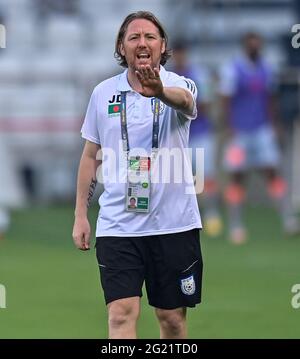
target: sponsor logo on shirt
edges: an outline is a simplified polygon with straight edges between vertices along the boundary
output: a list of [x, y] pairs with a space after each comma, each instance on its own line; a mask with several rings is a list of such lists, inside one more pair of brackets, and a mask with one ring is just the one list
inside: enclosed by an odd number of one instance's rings
[[[164, 103], [160, 101], [159, 114], [162, 114], [166, 106]], [[155, 98], [151, 98], [151, 107], [153, 114], [155, 110], [154, 105], [155, 107]]]
[[119, 114], [120, 114], [121, 108], [121, 96], [119, 95], [113, 95], [111, 100], [108, 101], [108, 113], [109, 117], [115, 116]]

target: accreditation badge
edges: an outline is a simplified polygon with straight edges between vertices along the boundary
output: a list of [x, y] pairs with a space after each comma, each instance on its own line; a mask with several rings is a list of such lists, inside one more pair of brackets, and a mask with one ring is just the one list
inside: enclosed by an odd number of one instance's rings
[[133, 212], [149, 212], [150, 204], [150, 177], [151, 161], [150, 157], [131, 156], [128, 157], [127, 180], [126, 210]]

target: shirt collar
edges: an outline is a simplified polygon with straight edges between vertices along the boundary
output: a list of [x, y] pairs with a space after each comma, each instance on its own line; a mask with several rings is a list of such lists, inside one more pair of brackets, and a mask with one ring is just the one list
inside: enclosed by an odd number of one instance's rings
[[[128, 81], [127, 74], [128, 74], [128, 70], [127, 68], [124, 72], [119, 75], [119, 79], [117, 85], [117, 91], [121, 91], [119, 92], [126, 91], [133, 91]], [[165, 69], [161, 64], [160, 66], [160, 76], [163, 83], [166, 79], [167, 75], [167, 71]]]
[[132, 91], [132, 89], [129, 83], [127, 78], [128, 70], [127, 68], [124, 72], [119, 75], [119, 79], [117, 85], [117, 91], [121, 91], [119, 92], [126, 91]]

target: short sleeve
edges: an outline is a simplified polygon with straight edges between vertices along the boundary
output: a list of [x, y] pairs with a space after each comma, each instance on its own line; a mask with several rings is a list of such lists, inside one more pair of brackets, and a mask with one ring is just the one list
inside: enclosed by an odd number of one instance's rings
[[182, 88], [189, 91], [191, 94], [193, 98], [193, 110], [192, 115], [188, 115], [184, 113], [180, 112], [180, 114], [184, 116], [186, 119], [191, 120], [195, 119], [197, 116], [197, 107], [196, 103], [197, 95], [197, 88], [193, 80], [186, 78], [183, 76], [178, 76], [178, 78], [177, 78], [172, 86]]
[[231, 64], [226, 64], [221, 68], [219, 76], [220, 80], [219, 85], [219, 93], [224, 96], [231, 96], [235, 93], [237, 85], [236, 72], [235, 74], [234, 66]]
[[97, 104], [97, 97], [96, 90], [94, 89], [89, 102], [85, 117], [84, 122], [81, 129], [81, 134], [83, 138], [97, 144], [100, 144], [100, 141], [98, 128], [97, 123], [98, 125]]

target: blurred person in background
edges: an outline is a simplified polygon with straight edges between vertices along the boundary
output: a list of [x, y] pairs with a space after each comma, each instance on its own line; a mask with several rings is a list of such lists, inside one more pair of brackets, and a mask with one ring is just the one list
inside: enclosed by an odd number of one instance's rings
[[[194, 188], [192, 193], [186, 194], [186, 182], [153, 182], [150, 173], [147, 182], [131, 183], [129, 173], [134, 172], [136, 176], [156, 168], [161, 173], [162, 162], [155, 155], [159, 149], [179, 149], [183, 157], [173, 167], [189, 163], [187, 149], [190, 122], [197, 117], [196, 97], [197, 91], [194, 82], [167, 71], [163, 67], [170, 56], [167, 36], [162, 26], [152, 13], [141, 11], [127, 15], [118, 33], [115, 49], [115, 56], [121, 66], [127, 68], [123, 73], [100, 83], [93, 92], [82, 129], [82, 136], [86, 141], [79, 168], [73, 239], [77, 249], [88, 250], [90, 246], [90, 227], [87, 215], [88, 203], [96, 183], [97, 153], [101, 147], [105, 158], [104, 150], [114, 151], [118, 165], [115, 169], [122, 180], [113, 179], [111, 175], [104, 182], [104, 192], [99, 199], [100, 209], [96, 233], [96, 251], [108, 314], [109, 338], [136, 338], [136, 328], [140, 310], [143, 283], [145, 281], [149, 304], [154, 307], [160, 327], [160, 337], [164, 339], [182, 339], [187, 337], [186, 313], [188, 307], [194, 307], [201, 301], [202, 259], [199, 237], [201, 221]], [[136, 210], [129, 208], [127, 204], [134, 191], [137, 202]], [[189, 165], [184, 177], [188, 176], [189, 187], [193, 182], [192, 171]], [[109, 159], [103, 162], [107, 167], [114, 164]]]
[[[203, 159], [196, 156], [196, 149], [204, 149], [204, 191], [202, 194], [197, 192], [198, 205], [202, 207], [204, 215], [204, 231], [210, 236], [218, 236], [222, 230], [222, 221], [219, 212], [219, 207], [218, 198], [219, 192], [218, 187], [216, 165], [216, 140], [213, 125], [209, 116], [212, 93], [211, 84], [211, 77], [209, 71], [202, 66], [196, 66], [191, 64], [188, 59], [188, 48], [184, 39], [177, 39], [172, 46], [173, 54], [172, 58], [173, 60], [171, 70], [181, 76], [193, 79], [198, 89], [197, 103], [198, 115], [196, 121], [191, 121], [189, 144], [192, 150], [192, 157], [193, 175], [197, 174], [196, 169], [202, 169], [201, 163]], [[195, 177], [196, 190], [202, 179]], [[203, 205], [200, 204], [203, 200]]]
[[266, 180], [268, 194], [275, 204], [281, 215], [284, 231], [289, 234], [299, 230], [299, 225], [295, 217], [291, 215], [287, 201], [287, 184], [280, 171], [281, 156], [276, 136], [279, 134], [276, 119], [275, 105], [274, 76], [270, 66], [261, 54], [263, 41], [260, 35], [254, 32], [248, 32], [243, 37], [242, 42], [244, 53], [230, 63], [223, 66], [220, 77], [220, 91], [222, 98], [222, 112], [228, 132], [229, 139], [224, 151], [224, 161], [225, 169], [229, 176], [229, 182], [225, 190], [225, 200], [228, 206], [229, 228], [229, 238], [232, 242], [237, 244], [245, 242], [247, 238], [247, 234], [243, 218], [243, 209], [246, 198], [245, 178], [249, 170], [254, 169], [260, 172]]

